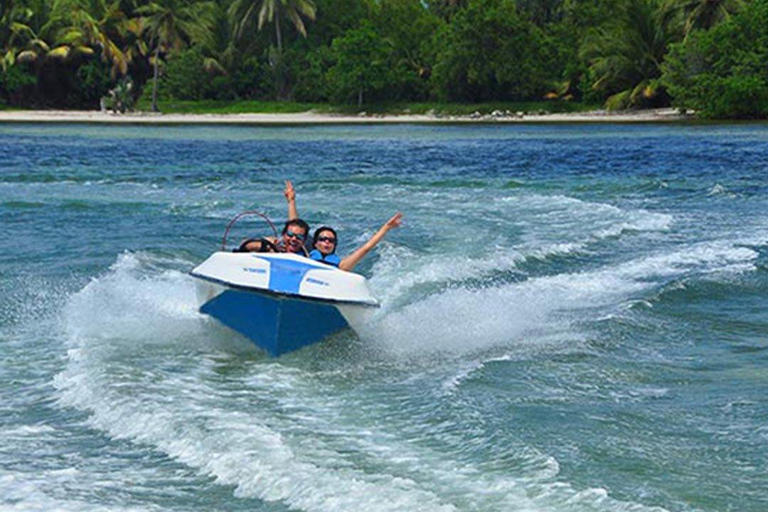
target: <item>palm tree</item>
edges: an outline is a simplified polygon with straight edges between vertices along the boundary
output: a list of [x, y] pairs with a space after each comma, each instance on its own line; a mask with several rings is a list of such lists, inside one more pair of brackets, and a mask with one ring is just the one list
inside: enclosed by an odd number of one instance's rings
[[677, 9], [682, 13], [684, 20], [684, 29], [686, 36], [694, 29], [702, 29], [707, 30], [736, 12], [745, 5], [745, 0], [669, 0], [672, 8]]
[[190, 4], [181, 0], [158, 0], [149, 4], [136, 9], [136, 13], [144, 16], [144, 29], [150, 38], [150, 45], [153, 49], [153, 78], [152, 111], [157, 112], [157, 82], [159, 74], [159, 62], [161, 52], [166, 53], [179, 50], [189, 43], [197, 43], [207, 47], [211, 46], [213, 42], [212, 34], [215, 23], [215, 4], [210, 1], [195, 2]]
[[674, 12], [661, 0], [629, 0], [624, 11], [612, 26], [592, 32], [587, 36], [580, 52], [587, 61], [594, 79], [592, 89], [610, 94], [606, 102], [606, 107], [614, 109], [640, 105], [658, 98], [664, 93], [659, 79], [662, 73], [661, 66], [670, 44], [679, 40], [681, 36], [677, 30], [674, 21]]
[[4, 2], [0, 8], [0, 55], [0, 68], [5, 71], [17, 62], [33, 62], [51, 50], [47, 42], [38, 35], [42, 19], [46, 16], [48, 11], [46, 3], [41, 0], [33, 1]]
[[51, 17], [46, 26], [47, 30], [55, 32], [57, 47], [52, 52], [53, 56], [65, 57], [72, 53], [93, 54], [95, 49], [99, 49], [102, 59], [112, 64], [111, 77], [116, 78], [118, 74], [125, 75], [132, 57], [123, 47], [125, 37], [128, 32], [129, 22], [120, 7], [119, 0], [114, 0], [110, 3], [106, 0], [56, 0], [53, 5]]
[[306, 28], [302, 19], [302, 15], [311, 20], [315, 20], [316, 8], [313, 0], [234, 0], [228, 10], [228, 15], [233, 26], [236, 39], [241, 38], [245, 30], [253, 25], [254, 19], [257, 15], [257, 27], [260, 31], [267, 22], [275, 22], [276, 42], [279, 54], [282, 54], [282, 38], [280, 26], [280, 16], [286, 16], [298, 31], [306, 38]]

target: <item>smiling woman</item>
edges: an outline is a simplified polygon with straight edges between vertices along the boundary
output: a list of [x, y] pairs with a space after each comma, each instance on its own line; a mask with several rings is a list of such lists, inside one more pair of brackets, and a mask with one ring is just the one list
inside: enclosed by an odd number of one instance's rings
[[315, 229], [315, 233], [313, 238], [312, 249], [309, 254], [310, 258], [333, 266], [338, 267], [341, 262], [339, 256], [335, 254], [337, 243], [337, 234], [333, 228], [325, 226]]
[[[332, 227], [325, 226], [318, 228], [315, 232], [309, 257], [313, 259], [339, 268], [346, 271], [352, 271], [359, 262], [382, 240], [389, 230], [402, 225], [402, 213], [398, 212], [385, 223], [367, 242], [342, 259], [336, 253], [338, 238], [336, 231]], [[298, 218], [295, 190], [291, 181], [286, 181], [285, 195], [289, 206], [289, 218], [294, 219]]]

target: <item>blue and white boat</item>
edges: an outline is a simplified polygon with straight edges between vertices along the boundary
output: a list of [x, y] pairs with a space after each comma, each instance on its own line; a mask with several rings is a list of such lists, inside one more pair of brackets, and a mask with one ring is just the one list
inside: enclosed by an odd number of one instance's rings
[[277, 356], [320, 341], [331, 334], [349, 326], [360, 326], [369, 312], [380, 304], [373, 296], [363, 276], [335, 268], [299, 255], [282, 253], [238, 253], [219, 251], [190, 272], [197, 282], [197, 293], [201, 312], [210, 315], [226, 326], [244, 335], [271, 355]]

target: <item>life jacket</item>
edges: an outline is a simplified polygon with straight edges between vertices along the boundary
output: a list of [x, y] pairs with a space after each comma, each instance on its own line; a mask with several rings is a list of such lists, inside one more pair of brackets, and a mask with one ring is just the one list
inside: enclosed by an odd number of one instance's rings
[[323, 255], [318, 249], [314, 249], [309, 253], [309, 257], [314, 260], [322, 262], [335, 267], [338, 267], [341, 262], [340, 257], [334, 253], [326, 255]]

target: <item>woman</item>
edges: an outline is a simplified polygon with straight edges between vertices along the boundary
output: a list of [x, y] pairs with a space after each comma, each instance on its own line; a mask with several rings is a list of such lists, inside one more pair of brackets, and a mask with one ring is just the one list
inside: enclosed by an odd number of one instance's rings
[[[398, 212], [389, 219], [368, 241], [349, 255], [341, 259], [336, 253], [338, 239], [335, 229], [325, 226], [318, 228], [314, 234], [312, 247], [308, 257], [339, 268], [346, 271], [352, 271], [364, 256], [379, 243], [390, 229], [402, 226], [402, 213]], [[291, 181], [286, 181], [285, 195], [289, 208], [289, 219], [297, 218], [298, 214], [295, 202], [295, 193]]]
[[309, 258], [334, 266], [339, 267], [342, 258], [335, 254], [337, 242], [337, 235], [334, 229], [326, 226], [316, 229], [311, 246], [312, 248], [309, 254]]
[[[342, 270], [348, 271], [352, 271], [364, 256], [379, 243], [390, 229], [402, 226], [402, 213], [398, 212], [385, 223], [379, 229], [367, 242], [358, 248], [349, 255], [340, 259], [335, 253], [337, 242], [336, 232], [332, 228], [326, 227], [318, 228], [315, 232], [312, 249], [309, 256], [313, 259], [336, 266]], [[334, 265], [335, 260], [339, 263]]]

